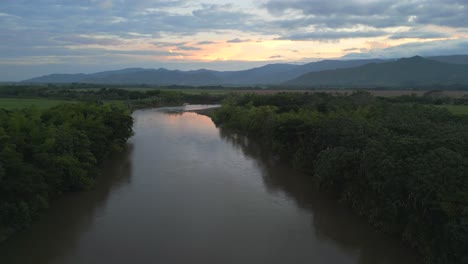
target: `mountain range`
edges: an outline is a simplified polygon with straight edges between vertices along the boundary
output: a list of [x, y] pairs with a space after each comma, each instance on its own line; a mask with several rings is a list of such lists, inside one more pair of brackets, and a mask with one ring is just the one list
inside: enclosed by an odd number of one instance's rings
[[294, 86], [394, 86], [421, 85], [441, 84], [445, 85], [454, 84], [468, 84], [468, 55], [456, 55], [452, 56], [441, 56], [424, 58], [417, 56], [405, 59], [398, 59], [330, 60], [326, 60], [299, 65], [293, 64], [271, 64], [256, 68], [239, 71], [216, 71], [203, 69], [190, 71], [168, 70], [163, 68], [157, 69], [130, 68], [120, 70], [100, 72], [91, 74], [53, 74], [25, 80], [24, 83], [74, 83], [119, 84], [126, 85], [137, 84], [160, 85], [191, 85], [195, 86], [210, 85], [279, 85], [284, 84]]
[[322, 71], [320, 72], [310, 72], [287, 82], [288, 85], [295, 86], [311, 86], [356, 87], [401, 87], [420, 86], [443, 85], [468, 85], [468, 64], [450, 64], [416, 56], [409, 58], [404, 58], [394, 61], [377, 64], [373, 63], [351, 68]]

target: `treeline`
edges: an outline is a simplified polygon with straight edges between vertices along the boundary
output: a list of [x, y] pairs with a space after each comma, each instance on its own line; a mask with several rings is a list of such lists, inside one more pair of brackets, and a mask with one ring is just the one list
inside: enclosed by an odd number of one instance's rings
[[196, 94], [170, 90], [158, 90], [148, 89], [148, 90], [108, 88], [90, 89], [71, 89], [70, 86], [61, 87], [33, 85], [5, 85], [0, 87], [0, 97], [11, 98], [42, 98], [57, 99], [92, 102], [99, 102], [113, 100], [125, 101], [131, 106], [138, 108], [145, 107], [152, 107], [188, 103], [193, 103], [206, 104], [219, 103], [225, 96], [220, 95], [205, 93]]
[[169, 105], [180, 105], [187, 102], [192, 103], [204, 103], [208, 104], [212, 103], [219, 102], [224, 98], [220, 95], [217, 95], [205, 93], [195, 94], [166, 90], [133, 90], [110, 88], [100, 88], [102, 89], [82, 90], [74, 90], [66, 89], [52, 90], [48, 92], [48, 97], [56, 99], [62, 99], [84, 101], [108, 101], [115, 100], [124, 101], [137, 108], [146, 107], [155, 107]]
[[225, 96], [218, 94], [211, 94], [206, 92], [198, 93], [186, 93], [178, 91], [168, 90], [154, 90], [150, 89], [146, 90], [132, 89], [105, 88], [93, 89], [78, 89], [72, 85], [66, 86], [58, 86], [20, 85], [5, 85], [0, 87], [0, 97], [9, 98], [39, 98], [58, 99], [80, 101], [91, 102], [114, 101], [112, 100], [125, 101], [130, 106], [137, 108], [150, 107], [155, 107], [171, 105], [180, 105], [184, 103], [205, 104], [219, 103]]
[[110, 152], [121, 149], [132, 134], [133, 120], [128, 110], [111, 105], [83, 104], [61, 105], [47, 110], [27, 109], [15, 111], [0, 110], [0, 241], [4, 240], [16, 231], [28, 226], [41, 210], [46, 209], [51, 199], [65, 192], [87, 189], [93, 186], [96, 177], [99, 173], [99, 166]]
[[446, 96], [443, 91], [439, 90], [427, 91], [423, 96], [419, 96], [415, 94], [408, 95], [404, 95], [392, 97], [382, 97], [378, 100], [389, 102], [398, 103], [414, 103], [419, 104], [442, 105], [468, 105], [468, 96], [454, 97]]
[[298, 94], [286, 93], [274, 95], [255, 95], [231, 96], [212, 116], [216, 124], [239, 131], [260, 140], [278, 154], [291, 162], [293, 166], [312, 175], [319, 187], [337, 195], [340, 200], [348, 204], [358, 213], [366, 217], [368, 221], [381, 230], [399, 236], [418, 250], [424, 257], [427, 263], [468, 263], [468, 118], [455, 116], [446, 110], [422, 104], [394, 103], [375, 98], [363, 91], [347, 96], [320, 94]]

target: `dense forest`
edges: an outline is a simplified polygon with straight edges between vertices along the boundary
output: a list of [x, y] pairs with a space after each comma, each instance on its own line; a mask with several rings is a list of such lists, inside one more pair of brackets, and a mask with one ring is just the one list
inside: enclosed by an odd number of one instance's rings
[[43, 209], [47, 208], [50, 200], [65, 192], [84, 190], [92, 187], [99, 172], [100, 165], [110, 152], [122, 149], [126, 141], [132, 134], [133, 121], [129, 110], [112, 105], [105, 105], [82, 103], [78, 104], [61, 105], [47, 110], [38, 110], [32, 108], [14, 111], [0, 110], [0, 241], [4, 240], [16, 231], [28, 226], [31, 222]]
[[326, 94], [308, 94], [246, 95], [229, 97], [220, 109], [211, 114], [216, 124], [226, 128], [236, 130], [260, 141], [281, 157], [289, 161], [294, 167], [311, 175], [318, 187], [329, 192], [351, 207], [379, 229], [401, 237], [420, 252], [428, 263], [468, 263], [468, 117], [454, 115], [444, 109], [413, 101], [411, 97], [388, 99], [376, 98], [365, 92], [356, 92], [349, 96], [342, 96]]

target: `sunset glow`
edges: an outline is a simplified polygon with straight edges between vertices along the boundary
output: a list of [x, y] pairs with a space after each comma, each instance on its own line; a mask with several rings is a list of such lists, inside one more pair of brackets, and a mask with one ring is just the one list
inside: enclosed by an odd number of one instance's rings
[[89, 72], [129, 67], [164, 68], [185, 70], [204, 68], [220, 70], [238, 70], [271, 63], [303, 63], [332, 58], [390, 58], [419, 55], [423, 56], [461, 54], [468, 50], [468, 9], [465, 3], [457, 1], [377, 1], [337, 1], [300, 0], [230, 1], [144, 0], [130, 1], [120, 0], [66, 1], [50, 0], [33, 2], [24, 0], [5, 1], [0, 4], [0, 80], [16, 80], [41, 74], [56, 72]]

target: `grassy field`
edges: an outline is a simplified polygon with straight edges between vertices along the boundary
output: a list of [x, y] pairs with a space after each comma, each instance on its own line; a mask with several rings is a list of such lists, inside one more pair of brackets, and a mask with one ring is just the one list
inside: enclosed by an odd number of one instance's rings
[[44, 109], [52, 107], [60, 104], [69, 103], [76, 103], [76, 101], [63, 100], [43, 99], [28, 99], [8, 98], [0, 98], [0, 108], [9, 110], [25, 108], [30, 107], [36, 107], [42, 109]]
[[442, 107], [447, 109], [454, 114], [461, 115], [468, 115], [468, 105], [441, 105], [437, 107]]

